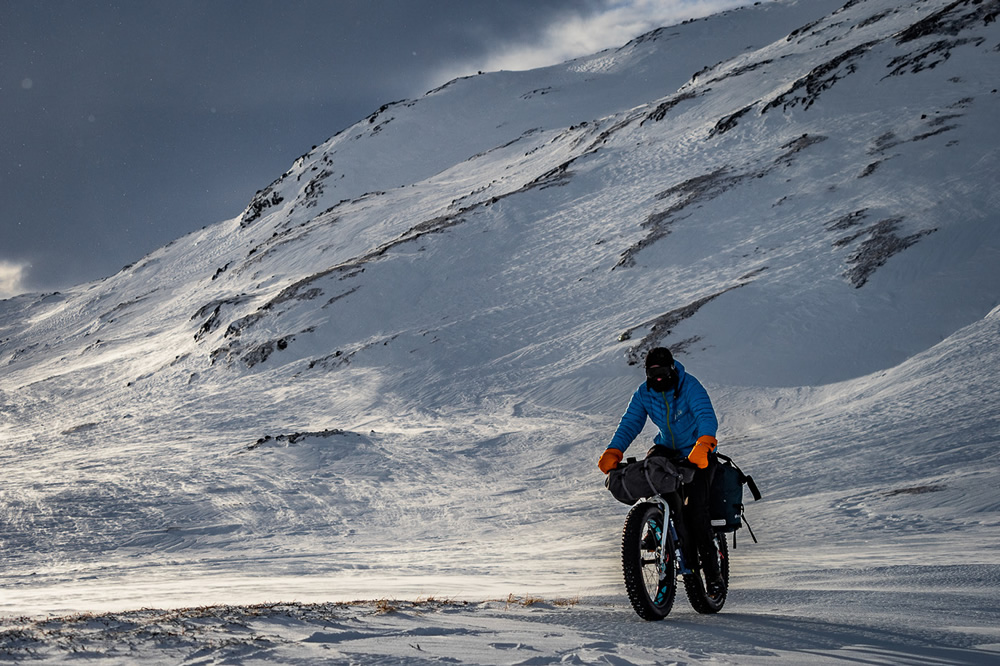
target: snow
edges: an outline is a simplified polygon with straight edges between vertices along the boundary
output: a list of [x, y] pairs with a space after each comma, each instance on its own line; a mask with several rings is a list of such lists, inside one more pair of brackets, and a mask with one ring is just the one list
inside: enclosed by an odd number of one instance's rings
[[[130, 663], [139, 658], [145, 663], [481, 663], [539, 664], [563, 662], [628, 664], [679, 663], [758, 664], [789, 663], [951, 664], [988, 663], [997, 657], [996, 646], [979, 649], [947, 643], [948, 630], [916, 629], [862, 611], [850, 617], [814, 618], [776, 615], [767, 611], [768, 604], [786, 604], [789, 596], [803, 596], [786, 589], [778, 594], [748, 599], [747, 610], [706, 617], [687, 613], [671, 619], [669, 626], [651, 625], [628, 617], [622, 608], [610, 603], [553, 602], [522, 596], [475, 603], [430, 599], [334, 604], [268, 604], [73, 616], [23, 629], [25, 643], [40, 635], [46, 645], [58, 645], [62, 650], [38, 650], [34, 663], [49, 663], [49, 654], [61, 652], [106, 663]], [[904, 591], [900, 610], [920, 610], [927, 597]], [[840, 597], [836, 592], [813, 593], [813, 606]], [[887, 594], [877, 589], [857, 596], [875, 601]], [[977, 601], [976, 595], [950, 594], [958, 602]], [[941, 616], [920, 611], [921, 620], [932, 623]], [[143, 650], [150, 643], [163, 646], [153, 653]], [[940, 580], [925, 580], [920, 584], [938, 584]]]
[[[0, 655], [43, 663], [81, 656], [102, 663], [432, 663], [996, 663], [1000, 657], [997, 346], [1000, 323], [1000, 229], [996, 224], [998, 3], [773, 1], [653, 32], [618, 49], [532, 72], [498, 72], [457, 80], [420, 98], [389, 105], [300, 158], [241, 214], [171, 243], [103, 281], [0, 301], [0, 553], [4, 562], [0, 615]], [[722, 614], [699, 616], [680, 598], [664, 623], [643, 623], [625, 599], [618, 552], [625, 510], [605, 492], [596, 462], [642, 373], [632, 362], [654, 344], [668, 344], [709, 390], [720, 416], [720, 446], [757, 480], [765, 500], [747, 507], [758, 545], [741, 530], [731, 559], [732, 589]], [[650, 429], [632, 447], [641, 455]]]

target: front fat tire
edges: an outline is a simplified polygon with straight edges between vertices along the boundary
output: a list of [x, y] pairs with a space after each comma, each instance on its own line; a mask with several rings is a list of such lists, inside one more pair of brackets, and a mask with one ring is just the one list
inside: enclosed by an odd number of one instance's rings
[[728, 593], [729, 571], [729, 560], [727, 539], [725, 533], [717, 533], [714, 535], [719, 561], [719, 567], [725, 584], [723, 590], [718, 596], [712, 597], [707, 594], [704, 576], [700, 568], [690, 574], [684, 575], [684, 581], [685, 591], [692, 606], [697, 612], [704, 614], [711, 614], [718, 613], [724, 606]]
[[669, 614], [675, 598], [677, 578], [674, 556], [674, 543], [667, 534], [667, 575], [660, 579], [658, 565], [661, 547], [658, 541], [654, 551], [643, 550], [643, 542], [651, 529], [658, 537], [663, 528], [663, 510], [658, 504], [642, 503], [633, 507], [626, 518], [622, 540], [622, 563], [626, 590], [632, 606], [636, 613], [645, 620], [654, 621], [661, 620]]

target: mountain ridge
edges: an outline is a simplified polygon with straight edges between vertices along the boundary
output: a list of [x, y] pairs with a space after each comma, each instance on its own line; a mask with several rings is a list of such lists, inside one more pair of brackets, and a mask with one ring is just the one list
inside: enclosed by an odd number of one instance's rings
[[[462, 198], [458, 191], [447, 207], [416, 214], [426, 219], [411, 227], [395, 224], [397, 231], [381, 232], [381, 242], [370, 234], [379, 227], [360, 228], [359, 243], [349, 244], [337, 253], [344, 261], [330, 263], [328, 268], [307, 274], [285, 286], [284, 290], [260, 303], [263, 297], [256, 297], [257, 311], [232, 320], [225, 329], [229, 338], [252, 318], [272, 309], [275, 305], [302, 296], [297, 290], [332, 273], [348, 274], [395, 247], [447, 229], [479, 207], [494, 205], [506, 198], [536, 187], [554, 187], [566, 179], [569, 166], [642, 117], [641, 123], [654, 122], [679, 104], [692, 101], [705, 87], [764, 68], [789, 56], [779, 52], [831, 29], [819, 21], [790, 32], [786, 38], [762, 49], [779, 53], [751, 56], [746, 54], [703, 69], [661, 102], [652, 101], [629, 115], [612, 117], [604, 128], [597, 119], [586, 120], [553, 136], [536, 127], [526, 129], [516, 138], [456, 164], [465, 172], [478, 159], [524, 146], [526, 155], [543, 150], [540, 134], [552, 142], [576, 142], [569, 148], [559, 152], [547, 150], [552, 156], [506, 187], [495, 180], [472, 190]], [[343, 199], [293, 226], [297, 207], [316, 209], [323, 197], [323, 184], [335, 174], [320, 166], [333, 161], [331, 149], [316, 150], [316, 159], [309, 161], [305, 155], [282, 177], [260, 192], [240, 218], [240, 226], [245, 229], [263, 217], [279, 220], [271, 236], [253, 246], [240, 267], [231, 259], [215, 269], [212, 281], [225, 282], [229, 270], [245, 271], [281, 245], [293, 243], [296, 235], [314, 234], [320, 228], [341, 224], [353, 209], [364, 207], [385, 194], [380, 189], [363, 193], [352, 199]], [[690, 206], [703, 204], [751, 179], [760, 179], [802, 150], [827, 139], [823, 134], [804, 134], [781, 145], [781, 153], [755, 165], [750, 161], [742, 172], [730, 162], [658, 192], [657, 200], [677, 199], [673, 205], [648, 214], [643, 226], [649, 229], [648, 235], [623, 250], [617, 266], [626, 267], [634, 264], [634, 254], [668, 234], [672, 220]], [[874, 270], [894, 253], [909, 246], [937, 229], [904, 224], [905, 216], [888, 215], [833, 241], [836, 247], [855, 245], [845, 274], [856, 287], [862, 286]], [[757, 106], [761, 107], [760, 116], [781, 104], [786, 111], [801, 104], [806, 111], [812, 103], [807, 97], [795, 96], [803, 89], [818, 95], [837, 82], [839, 70], [855, 67], [850, 63], [879, 42], [868, 40], [843, 51], [792, 82], [789, 88], [767, 102], [763, 97], [720, 118], [709, 133], [708, 139], [730, 132]], [[898, 43], [906, 43], [928, 32], [952, 32], [990, 15], [989, 5], [974, 7], [963, 16], [946, 20], [963, 2], [929, 13], [900, 32]], [[968, 44], [966, 37], [950, 45], [937, 42], [908, 56], [897, 56], [892, 63], [910, 59], [914, 74], [932, 67], [925, 61], [932, 51], [945, 60], [948, 49]], [[923, 141], [955, 128], [947, 123], [964, 115], [957, 111], [938, 115], [929, 121], [927, 131], [915, 134], [909, 141]], [[407, 110], [428, 98], [385, 106], [359, 125], [371, 125], [369, 136], [374, 137], [394, 118], [380, 119], [398, 105]], [[854, 227], [873, 214], [869, 207], [860, 207], [828, 222], [832, 229]], [[284, 346], [295, 331], [289, 331], [285, 337], [258, 342], [258, 347], [244, 353], [254, 360], [265, 355], [264, 350]], [[907, 140], [884, 133], [870, 150], [877, 157]], [[290, 192], [275, 192], [276, 185], [294, 177], [297, 184], [308, 173], [315, 173], [293, 198]], [[868, 29], [888, 20], [889, 11], [885, 10], [858, 22], [850, 31]], [[223, 315], [223, 308], [247, 303], [246, 296], [231, 295], [218, 297], [216, 320]], [[613, 52], [655, 42], [662, 29]], [[859, 177], [869, 177], [885, 162], [884, 158], [874, 160], [865, 166]], [[204, 321], [198, 339], [206, 338], [217, 321]], [[150, 260], [143, 260], [131, 269], [136, 272], [149, 266]], [[831, 16], [841, 15], [855, 5], [849, 3]], [[283, 206], [286, 212], [278, 214], [279, 202], [293, 202]], [[212, 359], [223, 353], [221, 347], [212, 351]], [[406, 212], [419, 211], [420, 205], [410, 205]], [[572, 62], [594, 63], [597, 57]], [[757, 266], [749, 269], [746, 274], [763, 270]], [[785, 81], [774, 86], [777, 90], [788, 85]], [[757, 58], [748, 64], [740, 61], [751, 57]], [[970, 104], [964, 97], [955, 104]], [[581, 150], [579, 143], [592, 142]], [[647, 112], [654, 103], [655, 111]]]

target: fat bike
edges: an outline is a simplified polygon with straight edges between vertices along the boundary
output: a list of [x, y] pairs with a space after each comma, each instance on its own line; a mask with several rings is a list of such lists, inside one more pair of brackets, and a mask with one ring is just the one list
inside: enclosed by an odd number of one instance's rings
[[670, 613], [676, 596], [678, 580], [682, 580], [686, 594], [693, 608], [699, 613], [710, 614], [719, 612], [724, 606], [728, 590], [729, 574], [728, 548], [725, 533], [715, 531], [713, 535], [714, 551], [723, 583], [721, 587], [709, 583], [704, 576], [701, 561], [689, 561], [684, 555], [685, 550], [696, 554], [695, 560], [705, 556], [695, 548], [685, 549], [681, 540], [683, 534], [681, 509], [682, 505], [681, 491], [646, 498], [636, 503], [629, 512], [624, 523], [621, 554], [625, 585], [632, 607], [639, 616], [650, 621], [662, 620]]

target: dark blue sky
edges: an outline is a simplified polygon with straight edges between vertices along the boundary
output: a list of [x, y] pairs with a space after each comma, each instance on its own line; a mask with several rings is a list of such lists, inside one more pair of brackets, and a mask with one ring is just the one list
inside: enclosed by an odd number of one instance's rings
[[183, 234], [239, 214], [254, 193], [284, 172], [296, 157], [390, 101], [419, 96], [453, 77], [483, 69], [517, 69], [550, 64], [621, 43], [654, 27], [741, 3], [731, 0], [171, 0], [167, 1], [3, 0], [0, 11], [0, 298], [25, 290], [50, 291], [105, 277]]

